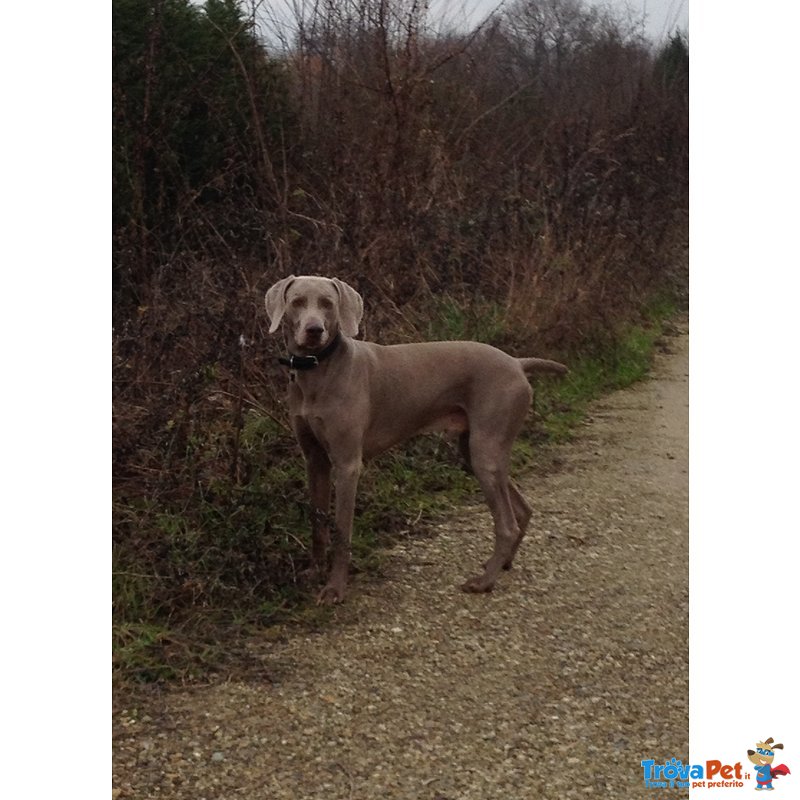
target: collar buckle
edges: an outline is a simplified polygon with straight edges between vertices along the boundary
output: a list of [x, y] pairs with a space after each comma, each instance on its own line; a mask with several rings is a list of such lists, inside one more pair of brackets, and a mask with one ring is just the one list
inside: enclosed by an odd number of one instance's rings
[[317, 367], [319, 364], [319, 359], [316, 355], [302, 356], [290, 355], [288, 360], [289, 364], [288, 365], [291, 370], [302, 369], [311, 369]]
[[317, 355], [299, 355], [291, 354], [287, 357], [279, 357], [278, 362], [283, 365], [288, 367], [291, 373], [297, 370], [305, 371], [316, 368], [320, 363], [331, 355], [338, 347], [342, 337], [337, 333], [333, 340]]

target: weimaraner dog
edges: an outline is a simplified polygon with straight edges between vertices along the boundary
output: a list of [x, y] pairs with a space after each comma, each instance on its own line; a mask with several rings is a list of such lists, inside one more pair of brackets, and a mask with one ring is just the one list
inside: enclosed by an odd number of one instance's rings
[[560, 363], [539, 358], [514, 358], [486, 344], [465, 341], [437, 342], [383, 346], [355, 339], [363, 313], [362, 297], [342, 280], [313, 276], [289, 276], [269, 288], [265, 300], [271, 334], [283, 323], [290, 355], [279, 360], [290, 370], [289, 407], [291, 422], [306, 461], [312, 512], [312, 571], [321, 576], [331, 538], [329, 519], [332, 467], [335, 471], [335, 515], [331, 572], [316, 601], [321, 604], [339, 603], [344, 599], [350, 559], [350, 546], [357, 483], [364, 461], [421, 432], [456, 431], [461, 453], [480, 484], [494, 519], [495, 549], [481, 573], [461, 586], [467, 592], [490, 592], [502, 568], [509, 569], [526, 529], [533, 510], [508, 476], [511, 449], [531, 402], [532, 392], [526, 376], [540, 372], [564, 374], [568, 369]]

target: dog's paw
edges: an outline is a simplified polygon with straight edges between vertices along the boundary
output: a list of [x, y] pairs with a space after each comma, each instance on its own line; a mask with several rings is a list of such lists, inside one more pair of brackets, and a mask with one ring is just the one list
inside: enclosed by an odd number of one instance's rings
[[494, 587], [494, 580], [488, 580], [483, 576], [475, 576], [466, 581], [461, 587], [462, 590], [469, 593], [482, 593], [491, 592]]
[[343, 602], [345, 594], [345, 590], [343, 586], [336, 584], [328, 583], [319, 593], [316, 601], [317, 605], [333, 605]]

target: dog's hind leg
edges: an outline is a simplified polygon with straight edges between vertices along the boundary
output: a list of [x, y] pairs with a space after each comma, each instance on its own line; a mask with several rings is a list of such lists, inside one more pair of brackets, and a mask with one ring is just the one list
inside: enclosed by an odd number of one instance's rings
[[503, 565], [503, 569], [507, 570], [511, 569], [512, 563], [518, 549], [526, 533], [532, 514], [532, 508], [513, 481], [509, 479], [508, 486], [512, 506], [519, 530], [519, 535], [514, 545], [512, 555]]
[[[509, 570], [512, 566], [513, 559], [525, 534], [532, 515], [532, 508], [513, 481], [508, 479], [508, 491], [513, 513], [519, 530], [519, 535], [514, 545], [512, 555], [503, 565], [503, 570]], [[473, 471], [469, 449], [469, 432], [465, 431], [459, 436], [458, 448], [464, 462], [465, 469], [472, 475]]]
[[470, 438], [470, 452], [472, 469], [482, 489], [494, 521], [495, 543], [493, 554], [486, 563], [483, 574], [469, 579], [461, 586], [466, 592], [482, 592], [491, 591], [498, 576], [504, 565], [512, 560], [520, 537], [520, 529], [512, 503], [508, 473], [509, 450], [510, 446], [493, 431], [487, 435], [473, 429]]
[[[530, 403], [532, 393], [527, 381], [523, 380], [509, 385], [499, 397], [494, 393], [476, 397], [469, 413], [468, 461], [482, 489], [493, 518], [495, 535], [494, 551], [484, 566], [483, 574], [470, 579], [461, 586], [465, 591], [482, 592], [491, 590], [501, 570], [510, 568], [532, 513], [529, 505], [516, 487], [511, 482], [508, 475], [512, 445], [521, 428]], [[460, 445], [463, 451], [465, 441], [462, 435]]]

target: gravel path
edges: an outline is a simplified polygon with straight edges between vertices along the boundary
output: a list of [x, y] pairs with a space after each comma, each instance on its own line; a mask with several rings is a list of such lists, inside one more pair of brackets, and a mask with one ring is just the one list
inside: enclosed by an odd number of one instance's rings
[[383, 579], [356, 578], [348, 599], [321, 633], [300, 633], [280, 642], [262, 642], [265, 679], [165, 691], [135, 718], [127, 711], [115, 715], [115, 798], [201, 798], [470, 800], [591, 797], [654, 798], [642, 782], [641, 758], [685, 757], [688, 749], [688, 334], [668, 338], [669, 354], [659, 355], [651, 379], [598, 401], [575, 440], [561, 449], [559, 472], [521, 482], [535, 509], [531, 530], [510, 573], [502, 575], [491, 595], [466, 595], [456, 587], [491, 552], [491, 523], [484, 507], [470, 507], [441, 526], [435, 538], [407, 542], [391, 550]]

